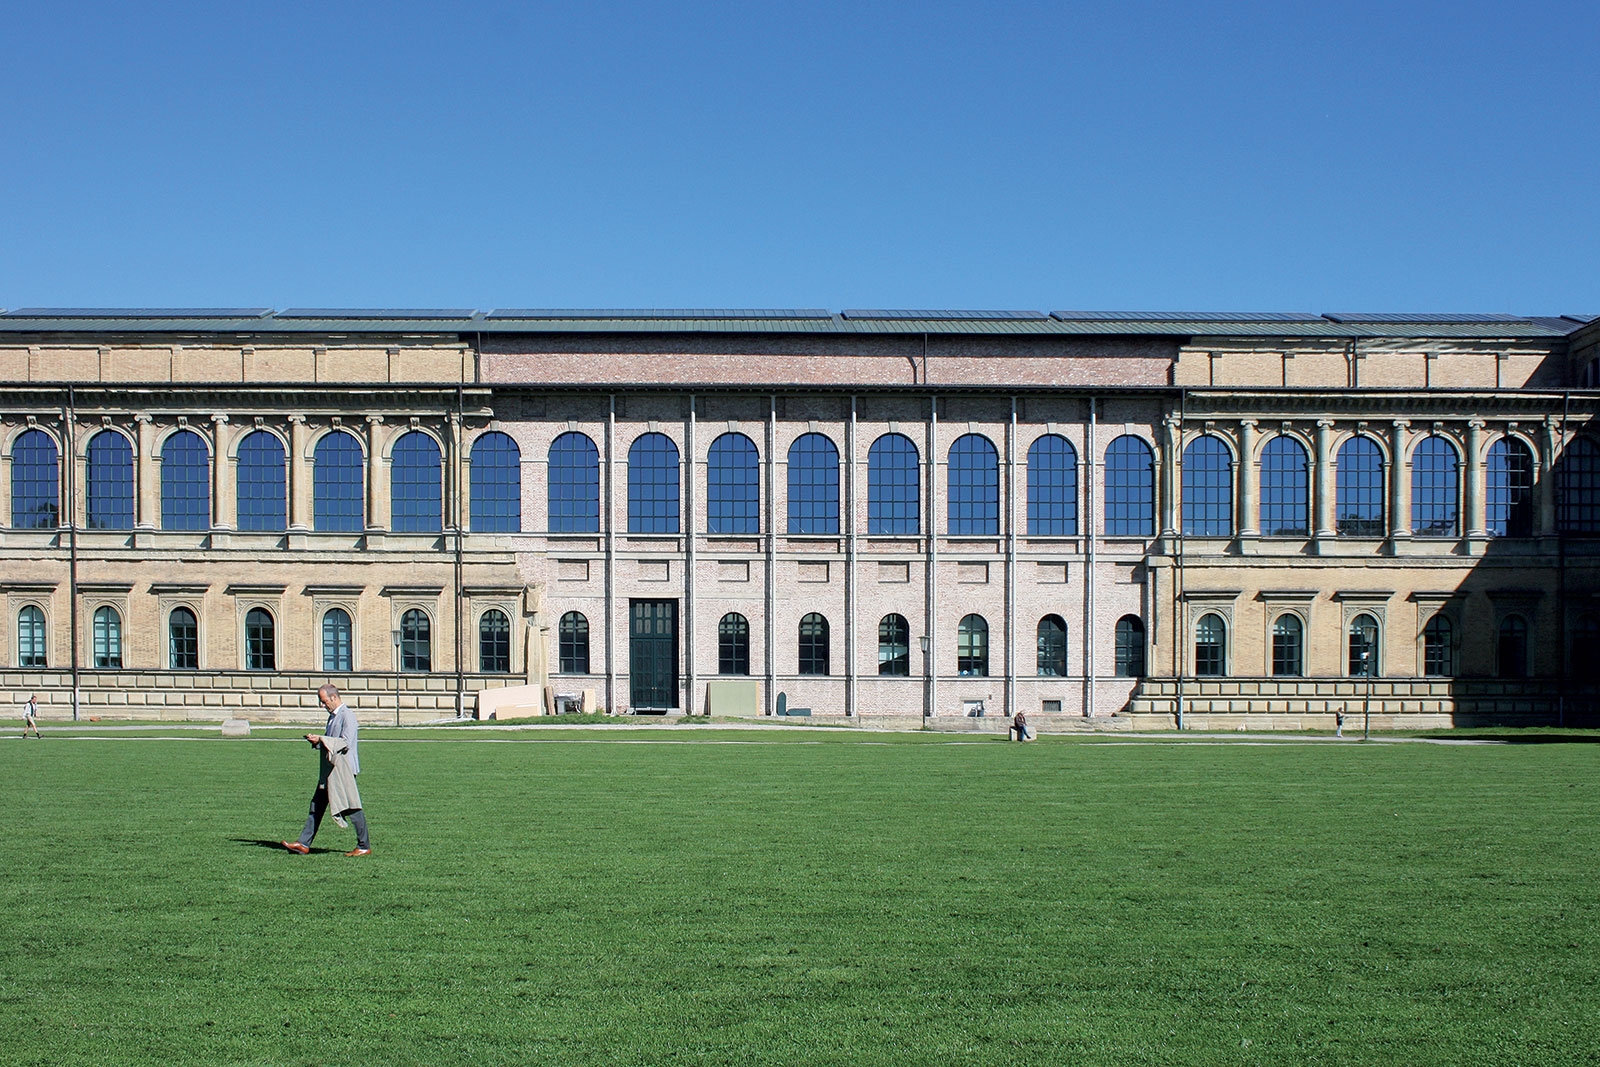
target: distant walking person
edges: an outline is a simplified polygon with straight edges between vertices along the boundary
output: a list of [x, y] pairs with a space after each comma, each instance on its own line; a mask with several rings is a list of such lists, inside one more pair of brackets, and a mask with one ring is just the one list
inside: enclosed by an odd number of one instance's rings
[[305, 855], [317, 832], [324, 814], [331, 809], [336, 823], [346, 825], [344, 817], [348, 816], [357, 833], [357, 847], [344, 855], [365, 856], [371, 852], [368, 830], [356, 782], [360, 769], [358, 753], [358, 726], [356, 718], [342, 700], [336, 687], [330, 683], [319, 687], [318, 699], [330, 715], [322, 735], [306, 734], [305, 739], [320, 752], [318, 783], [312, 797], [309, 813], [299, 840], [295, 842], [282, 841], [283, 848]]
[[23, 710], [24, 728], [22, 736], [25, 740], [28, 731], [31, 727], [37, 739], [42, 739], [42, 735], [39, 731], [36, 723], [37, 709], [37, 701], [36, 694], [30, 694], [28, 698], [23, 704]]

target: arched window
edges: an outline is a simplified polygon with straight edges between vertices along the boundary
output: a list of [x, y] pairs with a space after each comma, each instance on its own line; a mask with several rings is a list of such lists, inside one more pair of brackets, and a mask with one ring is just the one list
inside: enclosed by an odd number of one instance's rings
[[19, 611], [17, 624], [18, 666], [24, 668], [43, 668], [48, 666], [48, 660], [45, 617], [41, 609], [29, 604]]
[[174, 607], [168, 617], [169, 656], [170, 670], [198, 670], [198, 634], [197, 617], [193, 611], [185, 607]]
[[589, 636], [589, 625], [585, 615], [572, 610], [561, 617], [558, 628], [558, 656], [560, 674], [589, 674], [590, 657]]
[[1486, 530], [1493, 537], [1530, 537], [1533, 532], [1534, 497], [1533, 458], [1530, 450], [1523, 442], [1513, 437], [1503, 437], [1489, 448], [1487, 470]]
[[1260, 496], [1259, 517], [1261, 532], [1264, 536], [1309, 536], [1309, 484], [1307, 451], [1297, 440], [1287, 435], [1279, 435], [1268, 442], [1262, 451], [1260, 470]]
[[1600, 533], [1600, 448], [1587, 436], [1574, 439], [1558, 459], [1555, 471], [1556, 481], [1558, 530], [1563, 533], [1590, 535]]
[[161, 450], [161, 481], [162, 525], [165, 530], [197, 531], [209, 529], [211, 521], [210, 480], [210, 456], [205, 442], [193, 431], [181, 430], [167, 437]]
[[1074, 447], [1066, 438], [1055, 434], [1047, 434], [1038, 438], [1029, 449], [1027, 460], [1028, 494], [1028, 535], [1033, 536], [1071, 536], [1077, 533], [1078, 506], [1077, 499], [1077, 459]]
[[750, 672], [749, 625], [746, 617], [738, 613], [728, 613], [721, 618], [718, 627], [718, 673], [724, 675], [747, 676]]
[[986, 438], [977, 434], [967, 434], [955, 439], [948, 452], [948, 533], [952, 535], [990, 535], [999, 533], [999, 483], [998, 456], [994, 445]]
[[431, 670], [431, 623], [426, 613], [419, 609], [409, 609], [403, 613], [401, 620], [400, 670], [426, 672]]
[[1303, 629], [1300, 619], [1292, 614], [1284, 613], [1274, 621], [1272, 633], [1272, 675], [1277, 676], [1303, 676]]
[[89, 529], [106, 530], [131, 530], [134, 525], [134, 460], [132, 446], [124, 435], [113, 430], [102, 430], [90, 439], [86, 452], [86, 524]]
[[678, 533], [679, 527], [680, 479], [678, 448], [670, 438], [661, 433], [646, 433], [637, 438], [630, 449], [628, 464], [628, 498], [629, 532], [639, 534]]
[[827, 436], [816, 433], [807, 433], [796, 439], [788, 452], [788, 533], [793, 534], [837, 534], [839, 530], [839, 459], [836, 447]]
[[331, 608], [323, 614], [321, 631], [322, 645], [322, 670], [332, 672], [347, 672], [353, 670], [353, 640], [351, 616], [341, 608]]
[[247, 612], [245, 620], [245, 670], [275, 670], [275, 637], [273, 616], [263, 608], [252, 608]]
[[909, 624], [903, 615], [891, 613], [880, 620], [878, 631], [878, 672], [880, 676], [908, 677], [910, 671]]
[[548, 527], [550, 533], [593, 533], [599, 531], [599, 453], [593, 441], [583, 433], [573, 431], [561, 434], [552, 443], [548, 453], [547, 483]]
[[1497, 676], [1503, 678], [1525, 678], [1529, 676], [1528, 644], [1528, 627], [1526, 621], [1519, 615], [1508, 615], [1502, 621], [1499, 628], [1497, 644]]
[[1233, 494], [1233, 468], [1232, 455], [1220, 439], [1211, 435], [1202, 435], [1193, 440], [1184, 451], [1182, 466], [1182, 514], [1184, 535], [1199, 537], [1226, 537], [1232, 534]]
[[712, 443], [707, 459], [707, 531], [712, 534], [746, 535], [759, 533], [760, 484], [758, 451], [749, 437], [741, 433], [729, 432], [721, 435]]
[[1221, 616], [1214, 613], [1202, 615], [1196, 626], [1194, 674], [1198, 676], [1223, 676], [1226, 672], [1226, 625]]
[[800, 621], [798, 639], [798, 673], [802, 675], [826, 675], [830, 674], [829, 651], [829, 628], [827, 620], [819, 613], [807, 613]]
[[1569, 657], [1570, 671], [1574, 678], [1591, 682], [1600, 676], [1600, 618], [1593, 614], [1584, 614], [1576, 620], [1571, 633]]
[[957, 671], [961, 676], [988, 676], [988, 628], [986, 620], [980, 615], [970, 614], [963, 617], [958, 625], [957, 636]]
[[442, 463], [438, 444], [426, 433], [414, 430], [406, 433], [395, 443], [391, 455], [391, 526], [395, 533], [433, 533], [442, 530]]
[[481, 673], [508, 673], [511, 668], [510, 622], [504, 612], [492, 609], [480, 615], [478, 631], [479, 639], [479, 669]]
[[117, 611], [108, 605], [96, 609], [93, 616], [93, 661], [96, 669], [120, 669], [122, 665], [122, 633], [121, 620]]
[[874, 535], [914, 535], [920, 532], [920, 459], [916, 446], [907, 436], [890, 432], [877, 438], [869, 450], [868, 463], [868, 533]]
[[496, 431], [482, 434], [474, 441], [471, 454], [470, 497], [470, 529], [474, 532], [498, 533], [521, 532], [521, 463], [520, 450], [515, 441], [505, 433]]
[[1348, 631], [1348, 674], [1358, 677], [1375, 677], [1381, 674], [1382, 666], [1379, 660], [1379, 631], [1376, 619], [1368, 614], [1359, 614], [1351, 620]]
[[313, 521], [316, 532], [361, 532], [365, 524], [364, 492], [364, 454], [361, 446], [354, 436], [340, 430], [323, 435], [318, 441], [313, 453]]
[[1338, 451], [1336, 465], [1336, 529], [1338, 534], [1356, 537], [1381, 537], [1385, 535], [1384, 496], [1385, 483], [1381, 450], [1373, 440], [1364, 436], [1355, 436], [1346, 441]]
[[1146, 442], [1134, 435], [1123, 435], [1112, 441], [1106, 449], [1104, 483], [1105, 507], [1104, 531], [1107, 536], [1151, 536], [1154, 532], [1154, 474], [1153, 453]]
[[239, 444], [237, 468], [237, 524], [240, 531], [276, 532], [285, 530], [287, 525], [287, 471], [283, 446], [276, 436], [264, 430], [257, 430], [247, 435]]
[[1037, 625], [1037, 674], [1043, 676], [1064, 677], [1067, 673], [1067, 631], [1064, 619], [1055, 613], [1043, 617]]
[[1114, 670], [1117, 677], [1142, 677], [1145, 673], [1145, 628], [1141, 619], [1136, 616], [1129, 615], [1121, 617], [1115, 626], [1115, 652]]
[[1426, 623], [1423, 630], [1423, 672], [1424, 676], [1443, 677], [1455, 675], [1453, 628], [1449, 618], [1442, 613], [1435, 613]]
[[1459, 456], [1454, 447], [1440, 435], [1430, 435], [1417, 444], [1412, 456], [1412, 490], [1411, 521], [1413, 533], [1418, 536], [1452, 537], [1459, 533], [1458, 506]]
[[54, 440], [42, 430], [30, 429], [19, 435], [12, 445], [12, 527], [18, 529], [44, 529], [57, 527], [59, 512], [59, 458]]

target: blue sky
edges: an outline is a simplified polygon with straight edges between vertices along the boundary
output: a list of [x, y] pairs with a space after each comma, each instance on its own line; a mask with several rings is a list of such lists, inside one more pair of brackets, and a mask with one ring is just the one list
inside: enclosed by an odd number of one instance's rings
[[611, 307], [841, 307], [1600, 313], [1594, 250], [1600, 237], [1600, 5], [1591, 3], [839, 4], [483, 4], [470, 8], [399, 1], [383, 4], [11, 4], [0, 81], [6, 151], [0, 159], [0, 305]]

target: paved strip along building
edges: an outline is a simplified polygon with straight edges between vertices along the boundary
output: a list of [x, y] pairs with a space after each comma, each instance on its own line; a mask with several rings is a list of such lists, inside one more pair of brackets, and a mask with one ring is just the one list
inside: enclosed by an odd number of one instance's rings
[[1593, 720], [1600, 663], [1600, 436], [1593, 435], [1600, 323], [1587, 317], [861, 311], [22, 309], [0, 313], [1, 686], [17, 695], [36, 689], [49, 716], [314, 717], [314, 684], [333, 678], [369, 719], [419, 721], [473, 711], [479, 691], [512, 684], [591, 691], [611, 711], [769, 714], [808, 707], [814, 717], [901, 723], [1026, 711], [1035, 722], [1151, 728], [1328, 727], [1336, 714], [1370, 715], [1374, 726]]

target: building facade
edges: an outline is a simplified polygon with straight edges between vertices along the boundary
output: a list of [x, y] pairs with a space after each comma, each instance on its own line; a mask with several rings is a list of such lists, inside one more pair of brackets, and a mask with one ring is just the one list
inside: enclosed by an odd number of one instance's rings
[[1595, 713], [1590, 664], [1600, 662], [1600, 437], [1591, 437], [1600, 326], [1583, 317], [1045, 314], [1026, 312], [329, 311], [24, 309], [0, 314], [0, 535], [5, 561], [0, 685], [36, 690], [56, 715], [297, 718], [312, 713], [315, 684], [332, 677], [373, 713], [412, 722], [472, 711], [478, 691], [511, 684], [593, 692], [611, 712], [775, 714], [781, 706], [860, 723], [1008, 714], [1125, 728], [1321, 727], [1354, 712], [1380, 725], [1583, 721]]

